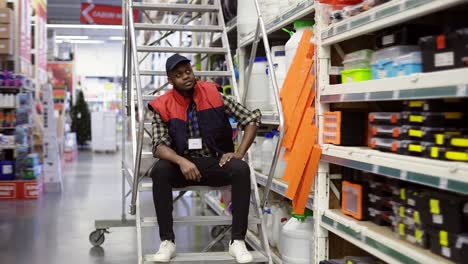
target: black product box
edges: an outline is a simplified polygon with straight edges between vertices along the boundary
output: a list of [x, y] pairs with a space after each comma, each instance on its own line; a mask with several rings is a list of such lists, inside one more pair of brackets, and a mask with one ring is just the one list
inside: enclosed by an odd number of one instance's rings
[[451, 33], [434, 36], [429, 36], [420, 38], [419, 45], [421, 47], [423, 63], [423, 71], [426, 72], [438, 71], [464, 67], [468, 66], [468, 29], [461, 29]]
[[418, 100], [404, 101], [403, 103], [405, 111], [422, 112], [463, 112], [466, 107], [466, 105], [463, 99], [456, 98], [452, 99], [444, 99], [422, 100]]
[[426, 157], [435, 159], [451, 161], [468, 162], [468, 148], [463, 149], [459, 148], [447, 148], [443, 147], [433, 146], [434, 147], [430, 147], [430, 150], [426, 153]]
[[395, 203], [393, 207], [393, 212], [394, 216], [406, 225], [412, 226], [423, 227], [425, 226], [421, 220], [420, 212], [417, 210], [404, 204], [401, 204]]
[[417, 45], [420, 37], [422, 37], [436, 34], [440, 32], [438, 28], [433, 27], [426, 25], [411, 24], [407, 25], [400, 25], [388, 28], [376, 33], [375, 45], [377, 49], [393, 46], [400, 45]]
[[427, 155], [427, 151], [428, 153], [430, 151], [430, 147], [434, 147], [435, 143], [429, 142], [410, 140], [402, 140], [404, 141], [400, 141], [399, 148], [399, 149], [397, 153], [405, 155], [418, 156], [422, 157]]
[[397, 112], [370, 112], [368, 116], [369, 124], [392, 125], [398, 125], [402, 123], [402, 120], [401, 113]]
[[453, 127], [460, 128], [465, 127], [468, 125], [466, 122], [468, 117], [462, 112], [413, 112], [405, 111], [401, 113], [401, 118], [406, 125], [412, 125], [428, 127]]
[[401, 132], [401, 127], [399, 126], [378, 125], [372, 125], [374, 126], [370, 126], [370, 134], [372, 137], [389, 138], [400, 139], [402, 135]]
[[392, 179], [387, 177], [385, 181], [378, 181], [374, 180], [369, 182], [369, 188], [372, 194], [377, 195], [383, 197], [397, 197], [399, 194], [399, 187], [401, 183], [401, 181]]
[[371, 137], [369, 140], [368, 146], [373, 149], [379, 150], [381, 151], [399, 153], [400, 149], [400, 140], [389, 138], [381, 138]]
[[468, 257], [468, 234], [456, 234], [449, 232], [445, 230], [436, 229], [428, 230], [430, 239], [430, 250], [434, 253], [454, 261], [461, 264], [467, 263]]
[[368, 211], [369, 219], [374, 223], [380, 226], [391, 226], [395, 218], [392, 210], [380, 210], [372, 207], [368, 207]]
[[[464, 149], [468, 148], [468, 134], [460, 135], [462, 134], [451, 133], [447, 133], [449, 134], [437, 134], [435, 140], [437, 145], [449, 148], [457, 148]], [[462, 133], [464, 132], [459, 132]]]
[[378, 210], [389, 211], [391, 211], [393, 207], [393, 197], [389, 196], [380, 196], [372, 193], [368, 193], [369, 205], [374, 208]]
[[366, 141], [367, 123], [367, 114], [363, 112], [347, 112], [343, 111], [341, 114], [341, 141], [340, 145], [345, 146], [360, 146], [364, 145]]
[[421, 221], [426, 224], [438, 229], [443, 229], [455, 233], [468, 232], [468, 196], [458, 195], [450, 193], [446, 193], [427, 191], [421, 194], [421, 205], [418, 204], [418, 209], [420, 212]]

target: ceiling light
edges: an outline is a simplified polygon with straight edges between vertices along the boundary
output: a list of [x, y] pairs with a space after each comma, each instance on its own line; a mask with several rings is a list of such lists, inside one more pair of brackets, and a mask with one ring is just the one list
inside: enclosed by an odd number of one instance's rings
[[94, 25], [74, 24], [47, 24], [47, 28], [68, 28], [87, 29], [123, 29], [122, 25]]
[[89, 39], [89, 36], [56, 36], [56, 39], [68, 40], [69, 39], [84, 40]]
[[109, 40], [115, 40], [120, 41], [124, 40], [124, 37], [122, 36], [111, 36], [110, 35]]
[[102, 40], [75, 40], [71, 39], [73, 40], [69, 40], [70, 43], [79, 44], [102, 44], [105, 42]]

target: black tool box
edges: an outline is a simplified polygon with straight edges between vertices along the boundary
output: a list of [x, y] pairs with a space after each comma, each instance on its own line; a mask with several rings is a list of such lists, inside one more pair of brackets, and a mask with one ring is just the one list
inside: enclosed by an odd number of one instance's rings
[[413, 112], [405, 111], [401, 113], [401, 119], [403, 123], [407, 125], [411, 125], [429, 127], [451, 127], [462, 128], [468, 126], [466, 115], [462, 112]]
[[459, 264], [463, 264], [467, 263], [468, 257], [468, 234], [456, 234], [446, 231], [448, 230], [434, 229], [428, 230], [430, 241], [430, 250], [434, 253], [454, 261]]
[[464, 162], [468, 162], [468, 148], [463, 149], [457, 148], [449, 148], [434, 146], [432, 146], [426, 154], [427, 157], [430, 158], [442, 160], [455, 161]]

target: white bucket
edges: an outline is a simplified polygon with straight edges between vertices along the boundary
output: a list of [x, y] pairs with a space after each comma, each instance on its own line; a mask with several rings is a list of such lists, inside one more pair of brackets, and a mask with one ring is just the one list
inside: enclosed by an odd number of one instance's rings
[[282, 256], [283, 263], [288, 264], [311, 264], [313, 261], [314, 252], [313, 254], [313, 245], [314, 229], [313, 218], [311, 217], [306, 218], [303, 222], [293, 216], [287, 223], [283, 226], [279, 243], [279, 250]]

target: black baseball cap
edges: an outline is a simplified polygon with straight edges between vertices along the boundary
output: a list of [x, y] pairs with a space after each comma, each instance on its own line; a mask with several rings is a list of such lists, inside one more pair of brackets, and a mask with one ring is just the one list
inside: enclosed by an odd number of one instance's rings
[[175, 68], [179, 63], [184, 62], [189, 62], [191, 61], [187, 58], [178, 54], [174, 54], [167, 59], [166, 64], [166, 73], [169, 74], [169, 72]]

